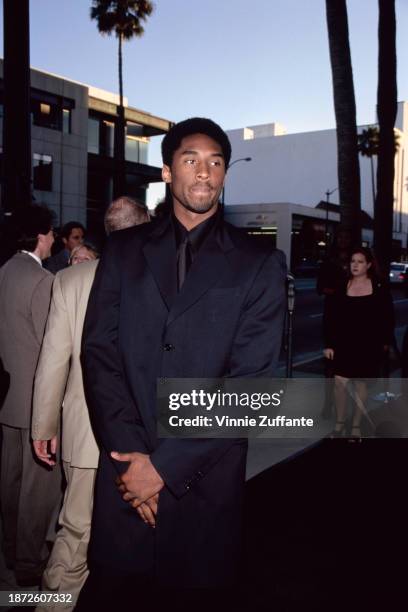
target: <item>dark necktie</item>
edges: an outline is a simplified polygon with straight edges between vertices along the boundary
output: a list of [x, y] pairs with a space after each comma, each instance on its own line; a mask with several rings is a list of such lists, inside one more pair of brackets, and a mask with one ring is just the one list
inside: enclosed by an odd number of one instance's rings
[[178, 290], [179, 292], [184, 282], [188, 272], [191, 265], [192, 259], [191, 247], [187, 234], [180, 244], [178, 254], [177, 268], [178, 274]]

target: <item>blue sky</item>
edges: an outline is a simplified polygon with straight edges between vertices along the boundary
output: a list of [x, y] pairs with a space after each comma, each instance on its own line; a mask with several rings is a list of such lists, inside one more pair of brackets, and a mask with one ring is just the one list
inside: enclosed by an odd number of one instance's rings
[[[131, 105], [174, 121], [195, 115], [209, 116], [227, 129], [276, 121], [285, 125], [289, 133], [334, 127], [334, 117], [324, 0], [186, 0], [155, 0], [155, 11], [146, 24], [144, 36], [126, 44], [124, 54], [124, 75], [125, 93]], [[112, 91], [117, 91], [117, 44], [114, 38], [102, 37], [89, 17], [90, 0], [31, 0], [31, 66]], [[357, 123], [369, 123], [375, 120], [377, 77], [377, 28], [378, 12], [376, 0], [348, 0], [350, 37], [357, 107]], [[396, 0], [397, 21], [398, 85], [398, 100], [408, 100], [408, 0]], [[151, 148], [150, 162], [160, 165], [158, 141]]]

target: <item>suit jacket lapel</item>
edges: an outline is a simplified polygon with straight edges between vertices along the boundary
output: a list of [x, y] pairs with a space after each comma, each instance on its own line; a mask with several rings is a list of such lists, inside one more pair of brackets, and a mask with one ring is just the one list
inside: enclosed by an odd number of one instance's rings
[[224, 225], [222, 226], [207, 238], [193, 262], [184, 284], [181, 290], [175, 298], [169, 314], [167, 325], [171, 323], [186, 310], [196, 302], [199, 298], [222, 278], [225, 272], [231, 268], [225, 253], [234, 248]]
[[170, 215], [167, 215], [164, 219], [157, 224], [150, 235], [149, 239], [143, 247], [143, 252], [150, 270], [152, 273], [164, 302], [169, 310], [177, 294], [176, 246]]

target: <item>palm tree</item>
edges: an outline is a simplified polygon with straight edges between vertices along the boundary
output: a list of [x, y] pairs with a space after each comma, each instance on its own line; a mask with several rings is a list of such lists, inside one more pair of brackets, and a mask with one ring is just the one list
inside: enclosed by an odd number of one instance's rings
[[3, 97], [4, 109], [3, 132], [3, 144], [4, 153], [2, 167], [2, 198], [1, 207], [8, 212], [14, 212], [28, 205], [32, 200], [31, 177], [31, 132], [30, 109], [30, 47], [29, 24], [29, 0], [23, 0], [17, 3], [12, 0], [3, 0], [4, 26], [4, 86]]
[[[375, 176], [373, 158], [379, 154], [380, 132], [378, 126], [370, 126], [363, 130], [358, 136], [358, 145], [361, 155], [370, 159], [371, 165], [371, 173], [373, 208], [375, 205], [376, 195], [375, 180]], [[400, 144], [398, 132], [394, 128], [394, 155], [398, 152]]]
[[374, 247], [377, 258], [384, 273], [387, 273], [392, 256], [393, 215], [394, 201], [394, 170], [395, 148], [394, 126], [397, 112], [396, 50], [396, 31], [395, 0], [379, 0], [379, 25], [378, 29], [379, 49], [377, 104], [377, 110], [379, 125], [379, 143], [377, 177], [377, 195], [374, 210]]
[[119, 86], [119, 98], [118, 115], [115, 127], [114, 154], [116, 169], [113, 184], [114, 197], [118, 197], [125, 193], [126, 185], [125, 152], [125, 131], [126, 127], [123, 100], [123, 61], [122, 50], [123, 42], [143, 35], [144, 29], [142, 24], [153, 11], [153, 3], [148, 0], [92, 0], [92, 5], [90, 13], [91, 19], [96, 19], [99, 32], [103, 35], [110, 35], [115, 34], [118, 40], [118, 64]]
[[353, 79], [349, 41], [346, 0], [326, 0], [326, 13], [332, 74], [334, 103], [337, 132], [337, 158], [341, 224], [344, 229], [350, 232], [354, 243], [358, 244], [361, 240], [361, 224], [360, 179], [356, 117], [356, 110]]
[[374, 172], [374, 162], [373, 160], [374, 156], [378, 156], [379, 146], [379, 130], [377, 126], [370, 126], [363, 130], [358, 136], [358, 148], [361, 155], [370, 159], [371, 171], [372, 194], [373, 208], [375, 205], [376, 194]]

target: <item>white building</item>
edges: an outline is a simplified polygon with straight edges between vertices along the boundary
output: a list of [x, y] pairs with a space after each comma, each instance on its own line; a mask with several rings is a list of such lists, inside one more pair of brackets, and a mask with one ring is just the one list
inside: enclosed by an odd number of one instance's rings
[[[321, 202], [326, 200], [326, 191], [331, 192], [330, 203], [338, 203], [337, 154], [336, 129], [301, 133], [287, 134], [285, 128], [279, 124], [273, 123], [228, 131], [232, 146], [232, 166], [228, 172], [224, 196], [227, 218], [236, 225], [276, 234], [276, 245], [285, 251], [289, 261], [291, 260], [292, 232], [300, 233], [299, 218], [308, 219], [317, 229], [317, 239], [320, 243], [324, 240], [326, 228], [326, 211], [315, 208]], [[399, 138], [399, 147], [395, 159], [395, 170], [394, 241], [402, 250], [407, 248], [408, 220], [408, 156], [405, 152], [408, 141], [408, 102], [399, 102], [396, 128]], [[360, 156], [362, 210], [373, 217], [373, 199], [370, 160]], [[338, 212], [328, 212], [328, 231], [332, 234], [333, 224], [339, 220]], [[363, 239], [371, 243], [372, 232], [364, 230]], [[252, 161], [233, 164], [235, 160], [249, 157]], [[367, 126], [360, 126], [360, 131]], [[376, 157], [374, 163], [376, 171]]]

